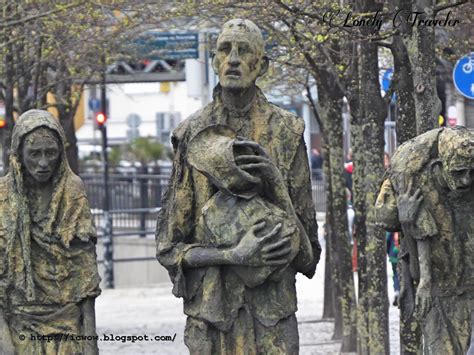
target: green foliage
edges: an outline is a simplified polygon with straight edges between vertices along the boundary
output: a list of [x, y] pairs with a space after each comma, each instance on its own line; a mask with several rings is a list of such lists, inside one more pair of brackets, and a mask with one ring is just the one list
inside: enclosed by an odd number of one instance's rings
[[[89, 81], [97, 81], [105, 65], [124, 57], [125, 49], [139, 30], [143, 31], [149, 23], [155, 23], [157, 17], [166, 18], [167, 5], [159, 1], [143, 1], [130, 3], [124, 0], [95, 0], [21, 1], [7, 0], [2, 2], [2, 10], [0, 16], [0, 99], [5, 101], [8, 132], [14, 126], [13, 117], [33, 108], [44, 109], [55, 108], [69, 140], [73, 145], [76, 140], [72, 121], [80, 101], [83, 86]], [[77, 165], [77, 155], [72, 148], [69, 159], [72, 168]], [[9, 145], [8, 133], [3, 144]]]
[[133, 141], [130, 145], [130, 153], [139, 161], [143, 164], [147, 164], [151, 162], [155, 161], [164, 157], [165, 151], [164, 145], [154, 140], [150, 137], [139, 137]]
[[122, 158], [122, 150], [121, 146], [113, 146], [108, 154], [108, 157], [109, 161], [112, 166], [117, 166]]

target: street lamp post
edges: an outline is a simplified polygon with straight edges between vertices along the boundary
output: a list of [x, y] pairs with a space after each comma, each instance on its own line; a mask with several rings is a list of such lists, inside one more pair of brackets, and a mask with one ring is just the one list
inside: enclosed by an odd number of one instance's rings
[[104, 68], [102, 75], [101, 90], [100, 100], [101, 106], [101, 112], [98, 114], [96, 119], [102, 135], [102, 159], [103, 173], [104, 195], [103, 207], [104, 239], [103, 246], [104, 244], [104, 280], [106, 288], [114, 288], [114, 276], [113, 253], [112, 217], [110, 213], [110, 199], [109, 188], [108, 165], [108, 154], [107, 149], [108, 145], [107, 138], [107, 128], [106, 124], [107, 116], [106, 81], [106, 73], [105, 58], [103, 58]]

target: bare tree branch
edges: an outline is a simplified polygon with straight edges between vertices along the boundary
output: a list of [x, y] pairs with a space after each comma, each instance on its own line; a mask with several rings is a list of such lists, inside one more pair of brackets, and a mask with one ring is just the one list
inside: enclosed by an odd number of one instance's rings
[[437, 13], [449, 8], [451, 8], [459, 6], [468, 2], [470, 0], [460, 0], [454, 3], [441, 4], [435, 7], [434, 10], [434, 14], [436, 15]]
[[68, 4], [61, 8], [56, 9], [33, 15], [27, 16], [17, 20], [13, 20], [5, 22], [0, 22], [0, 29], [6, 28], [23, 24], [54, 14], [68, 10], [72, 8], [81, 6], [83, 2], [81, 0], [80, 2]]
[[307, 85], [305, 86], [306, 92], [306, 96], [308, 99], [312, 108], [312, 110], [316, 120], [317, 121], [320, 128], [322, 134], [324, 134], [324, 126], [320, 116], [314, 99], [311, 93], [311, 89], [309, 85]]

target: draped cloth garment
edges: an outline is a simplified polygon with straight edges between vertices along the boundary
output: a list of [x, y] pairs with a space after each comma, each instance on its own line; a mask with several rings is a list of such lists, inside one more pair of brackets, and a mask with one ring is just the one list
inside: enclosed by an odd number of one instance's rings
[[[237, 354], [278, 353], [293, 354], [298, 353], [298, 338], [295, 315], [297, 308], [295, 284], [295, 274], [300, 271], [309, 277], [313, 277], [321, 250], [317, 237], [317, 226], [311, 188], [308, 160], [303, 138], [304, 124], [302, 120], [290, 113], [270, 104], [259, 89], [247, 112], [242, 113], [242, 117], [237, 117], [224, 106], [220, 95], [221, 87], [216, 87], [213, 102], [181, 123], [174, 132], [172, 139], [175, 155], [172, 177], [157, 222], [157, 257], [160, 263], [167, 268], [173, 285], [173, 294], [184, 299], [184, 313], [189, 316], [185, 334], [185, 342], [192, 354]], [[208, 126], [217, 124], [227, 125], [239, 135], [256, 142], [264, 148], [282, 175], [296, 213], [305, 231], [305, 235], [299, 242], [299, 251], [293, 261], [282, 273], [277, 280], [268, 280], [255, 287], [249, 287], [231, 267], [217, 265], [206, 267], [183, 269], [183, 256], [193, 247], [208, 246], [205, 234], [199, 227], [204, 207], [218, 190], [207, 177], [188, 163], [188, 144], [194, 136]]]
[[[67, 161], [65, 150], [66, 141], [64, 132], [58, 121], [47, 112], [38, 110], [30, 110], [19, 118], [13, 131], [10, 160], [9, 173], [0, 180], [0, 301], [12, 335], [12, 339], [17, 352], [23, 354], [64, 354], [83, 353], [83, 342], [59, 340], [51, 342], [30, 340], [39, 335], [78, 335], [83, 334], [81, 306], [88, 298], [96, 298], [100, 293], [95, 247], [96, 232], [82, 180], [71, 171]], [[25, 174], [21, 159], [21, 149], [25, 136], [39, 127], [44, 127], [54, 132], [59, 139], [61, 154], [57, 169], [52, 176], [53, 191], [48, 211], [35, 211], [27, 198], [32, 192], [25, 187]], [[20, 334], [26, 335], [26, 340], [19, 341]]]

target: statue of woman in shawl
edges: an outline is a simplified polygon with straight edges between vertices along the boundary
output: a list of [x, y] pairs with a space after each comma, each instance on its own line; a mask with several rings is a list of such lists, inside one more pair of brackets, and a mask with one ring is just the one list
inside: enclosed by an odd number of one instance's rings
[[46, 111], [30, 110], [19, 117], [13, 130], [9, 173], [0, 180], [0, 354], [98, 354], [96, 339], [94, 302], [100, 292], [95, 250], [96, 234], [88, 202], [82, 181], [71, 170], [67, 162], [65, 150], [66, 141], [63, 129], [55, 118]]

